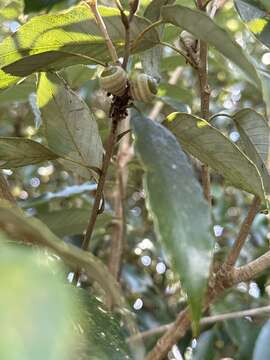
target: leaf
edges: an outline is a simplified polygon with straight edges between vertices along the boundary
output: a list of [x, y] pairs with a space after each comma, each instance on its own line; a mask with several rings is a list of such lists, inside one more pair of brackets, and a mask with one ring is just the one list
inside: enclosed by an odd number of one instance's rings
[[62, 360], [70, 358], [75, 349], [75, 345], [80, 336], [76, 337], [69, 317], [77, 322], [74, 312], [78, 304], [72, 295], [73, 291], [71, 286], [64, 286], [62, 278], [59, 273], [61, 271], [59, 263], [50, 261], [48, 266], [48, 257], [43, 254], [32, 251], [27, 247], [7, 246], [10, 240], [1, 233], [0, 271], [2, 277], [1, 286], [0, 313], [1, 325], [3, 330], [0, 339], [0, 359], [29, 360], [39, 359]]
[[27, 14], [33, 12], [38, 12], [44, 9], [49, 9], [54, 5], [58, 3], [65, 1], [63, 0], [34, 0], [36, 1], [30, 0], [24, 0], [25, 5], [24, 9], [24, 13]]
[[[203, 196], [201, 187], [193, 173], [191, 165], [174, 136], [164, 127], [139, 115], [132, 118], [132, 122], [136, 140], [136, 150], [145, 169], [145, 184], [149, 209], [153, 217], [155, 228], [159, 235], [161, 240], [172, 260], [173, 265], [180, 277], [184, 288], [187, 293], [193, 316], [194, 323], [198, 322], [200, 315], [203, 295], [207, 281], [213, 245], [212, 237], [209, 230], [211, 223], [209, 209]], [[196, 227], [192, 223], [192, 219], [196, 219]]]
[[[137, 330], [130, 312], [127, 307], [119, 285], [107, 268], [98, 258], [89, 252], [84, 251], [75, 246], [65, 243], [53, 234], [47, 227], [47, 226], [37, 219], [25, 217], [21, 210], [16, 208], [10, 208], [10, 203], [2, 201], [0, 204], [0, 231], [13, 240], [29, 244], [39, 245], [47, 248], [57, 255], [68, 265], [75, 270], [83, 268], [86, 275], [91, 279], [97, 282], [104, 290], [110, 301], [113, 306], [118, 306], [121, 312], [124, 322], [131, 334]], [[141, 357], [134, 356], [135, 359], [143, 358], [141, 344], [137, 344], [137, 352]]]
[[85, 359], [120, 360], [131, 360], [125, 338], [124, 329], [120, 326], [120, 322], [113, 315], [113, 314], [106, 309], [100, 300], [90, 295], [85, 289], [76, 288], [79, 298], [82, 303], [78, 310], [78, 316], [81, 317], [80, 324], [85, 333], [86, 343]]
[[10, 75], [5, 73], [4, 71], [0, 70], [0, 93], [5, 89], [10, 86], [18, 82], [18, 81], [22, 79], [19, 77]]
[[231, 185], [257, 195], [265, 202], [265, 195], [261, 177], [255, 165], [239, 148], [217, 129], [212, 126], [206, 121], [198, 117], [183, 113], [172, 113], [167, 117], [166, 125], [174, 134], [180, 142], [183, 147], [183, 149], [209, 166], [218, 173], [222, 175]]
[[154, 1], [150, 1], [148, 6], [146, 8], [144, 14], [144, 16], [152, 22], [153, 22], [157, 21], [160, 17], [161, 13], [161, 8], [166, 5], [172, 4], [176, 1], [174, 0], [152, 0]]
[[162, 17], [164, 21], [180, 27], [193, 34], [195, 37], [207, 42], [208, 44], [213, 46], [226, 57], [238, 66], [250, 79], [250, 80], [260, 88], [260, 82], [255, 67], [249, 61], [241, 48], [231, 37], [227, 32], [216, 24], [209, 16], [202, 12], [179, 5], [164, 6], [161, 11]]
[[144, 72], [154, 78], [158, 81], [161, 79], [160, 70], [160, 62], [162, 58], [163, 50], [161, 46], [155, 46], [155, 47], [146, 51], [142, 53], [140, 57], [142, 65]]
[[42, 145], [34, 141], [29, 139], [10, 137], [0, 137], [0, 168], [13, 168], [20, 167], [32, 164], [36, 164], [45, 161], [57, 159], [59, 156], [49, 149]]
[[28, 101], [30, 94], [34, 93], [36, 89], [35, 83], [33, 82], [27, 81], [23, 81], [10, 87], [3, 91], [1, 92], [0, 90], [0, 103], [2, 104], [14, 102], [24, 102]]
[[[142, 53], [141, 58], [143, 68], [145, 73], [146, 73], [158, 80], [162, 79], [161, 78], [160, 71], [160, 65], [163, 53], [163, 48], [161, 46], [157, 46], [147, 51]], [[144, 14], [145, 18], [149, 19], [151, 22], [155, 22], [160, 18], [161, 10], [162, 6], [174, 3], [176, 0], [152, 0], [146, 8]], [[162, 36], [164, 31], [164, 27], [165, 26], [161, 25], [158, 30], [160, 36]]]
[[[60, 237], [69, 236], [78, 234], [82, 234], [86, 228], [91, 212], [91, 208], [69, 208], [71, 209], [66, 209], [48, 212], [49, 213], [42, 213], [38, 215], [38, 218], [49, 227], [51, 231]], [[105, 228], [106, 224], [110, 221], [111, 217], [108, 213], [104, 213], [100, 215], [99, 214], [95, 228], [96, 229], [101, 228], [99, 227]]]
[[106, 291], [107, 295], [111, 296], [115, 304], [121, 306], [125, 304], [118, 285], [101, 261], [89, 252], [86, 252], [72, 245], [65, 243], [52, 233], [40, 220], [26, 217], [23, 214], [19, 209], [12, 208], [4, 202], [0, 202], [0, 230], [10, 238], [17, 241], [43, 246], [49, 249], [54, 253], [61, 257], [65, 263], [75, 269], [84, 268], [88, 276], [92, 279], [98, 282], [101, 287]]
[[101, 168], [102, 163], [103, 149], [102, 143], [100, 138], [96, 121], [94, 116], [84, 101], [74, 92], [56, 75], [48, 73], [48, 74], [43, 73], [40, 78], [37, 95], [38, 99], [38, 103], [42, 116], [45, 134], [49, 148], [65, 159], [59, 161], [69, 169], [88, 179], [95, 175], [90, 168]]
[[180, 112], [189, 112], [190, 110], [189, 106], [182, 102], [182, 101], [172, 98], [168, 96], [164, 96], [160, 97], [162, 101], [173, 109]]
[[[105, 63], [111, 61], [104, 38], [101, 34], [92, 13], [87, 5], [78, 5], [63, 13], [43, 15], [32, 18], [29, 22], [19, 28], [19, 30], [11, 36], [7, 37], [0, 45], [0, 67], [6, 72], [18, 76], [25, 76], [35, 72], [51, 70], [55, 70], [72, 65], [81, 64]], [[125, 32], [118, 10], [106, 7], [100, 7], [100, 11], [119, 56], [123, 56]], [[149, 31], [140, 44], [136, 51], [143, 51], [156, 45], [159, 41], [158, 33], [154, 29]], [[146, 19], [135, 16], [132, 22], [130, 31], [131, 35], [131, 41], [139, 35], [150, 23]]]
[[270, 49], [270, 32], [269, 34], [270, 26], [270, 17], [268, 12], [254, 5], [247, 1], [241, 0], [235, 0], [235, 6], [241, 18], [246, 24], [249, 30], [265, 45]]
[[253, 162], [257, 167], [262, 177], [265, 189], [267, 193], [270, 193], [270, 178], [268, 170], [269, 168], [269, 160], [270, 138], [270, 134], [269, 127], [267, 123], [263, 117], [255, 111], [251, 109], [243, 109], [232, 116], [235, 123], [238, 131], [240, 135], [240, 141], [239, 146]]
[[270, 331], [270, 320], [268, 320], [262, 328], [256, 341], [252, 359], [253, 360], [269, 359], [270, 357], [270, 349], [269, 345]]
[[2, 18], [6, 20], [12, 20], [18, 18], [22, 11], [22, 5], [20, 0], [9, 0], [11, 1], [7, 1], [4, 6], [1, 6], [0, 11], [0, 19]]
[[20, 206], [24, 208], [35, 207], [48, 203], [55, 199], [64, 199], [71, 198], [84, 193], [96, 190], [97, 186], [96, 183], [87, 182], [79, 185], [67, 186], [62, 190], [55, 192], [47, 192], [33, 199], [25, 200]]
[[216, 339], [216, 333], [212, 328], [211, 330], [205, 331], [202, 333], [198, 339], [198, 342], [196, 348], [192, 357], [192, 360], [214, 360], [215, 352], [214, 347]]

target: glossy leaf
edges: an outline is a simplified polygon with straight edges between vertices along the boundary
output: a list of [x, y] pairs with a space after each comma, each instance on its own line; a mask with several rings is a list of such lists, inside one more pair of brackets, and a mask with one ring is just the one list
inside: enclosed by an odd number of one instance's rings
[[[105, 41], [100, 32], [92, 13], [87, 5], [79, 5], [69, 10], [59, 14], [45, 15], [34, 17], [11, 36], [5, 39], [0, 45], [0, 67], [6, 72], [19, 76], [25, 76], [35, 72], [59, 69], [68, 66], [76, 64], [106, 63], [111, 60], [106, 45]], [[100, 12], [106, 25], [111, 38], [115, 45], [119, 56], [123, 55], [125, 31], [117, 9], [105, 7], [100, 7]], [[158, 34], [154, 28], [144, 37], [136, 51], [146, 50], [159, 42]], [[149, 23], [146, 19], [135, 16], [131, 25], [131, 40], [137, 37]]]
[[49, 148], [66, 159], [59, 161], [67, 168], [86, 178], [90, 178], [94, 173], [90, 168], [101, 168], [102, 163], [103, 149], [102, 143], [100, 138], [96, 121], [94, 116], [84, 101], [75, 93], [70, 89], [68, 85], [57, 76], [53, 74], [49, 74], [42, 73], [38, 87], [38, 105], [41, 112], [44, 125], [44, 129]]
[[257, 360], [266, 359], [270, 358], [270, 349], [269, 345], [270, 331], [270, 320], [268, 320], [262, 328], [261, 332], [260, 332], [255, 344], [254, 352], [253, 353], [252, 360]]
[[226, 57], [238, 66], [250, 79], [253, 83], [260, 87], [260, 82], [255, 68], [247, 58], [240, 46], [235, 42], [231, 36], [204, 13], [197, 10], [191, 9], [180, 5], [164, 6], [161, 12], [163, 20], [180, 27], [191, 33], [197, 38], [206, 41], [209, 45], [213, 46]]
[[250, 31], [265, 45], [270, 48], [270, 17], [268, 12], [257, 6], [257, 2], [255, 3], [250, 3], [249, 1], [241, 0], [235, 0], [235, 5], [238, 12], [241, 18], [246, 24]]
[[80, 318], [80, 327], [84, 330], [86, 339], [85, 344], [86, 350], [84, 355], [84, 359], [120, 360], [129, 360], [133, 359], [129, 354], [128, 347], [124, 337], [125, 333], [118, 320], [114, 317], [112, 313], [105, 308], [101, 301], [94, 297], [89, 295], [89, 292], [82, 289], [76, 289], [81, 303], [81, 307], [79, 307], [78, 315]]
[[44, 161], [57, 159], [59, 156], [49, 149], [42, 145], [34, 141], [29, 139], [10, 137], [0, 137], [0, 168], [13, 168], [20, 167], [32, 164], [36, 164]]
[[[209, 229], [211, 221], [209, 209], [203, 196], [201, 188], [184, 153], [175, 138], [165, 127], [139, 115], [133, 117], [132, 121], [136, 142], [136, 150], [145, 169], [145, 182], [146, 194], [149, 210], [153, 218], [156, 231], [172, 260], [173, 266], [180, 276], [183, 286], [187, 293], [194, 321], [198, 321], [200, 316], [202, 299], [207, 281], [213, 243]], [[190, 218], [195, 219], [196, 225], [190, 222]]]
[[[71, 209], [66, 209], [48, 212], [49, 213], [42, 213], [38, 216], [40, 220], [46, 224], [50, 229], [53, 232], [59, 237], [63, 237], [67, 235], [72, 236], [70, 235], [82, 234], [85, 230], [89, 220], [91, 211], [91, 208], [82, 208], [84, 209], [76, 208], [69, 208]], [[106, 225], [109, 221], [111, 217], [108, 213], [104, 213], [99, 215], [97, 220], [96, 227], [97, 231], [101, 227], [105, 229]]]
[[236, 187], [257, 195], [263, 200], [265, 200], [265, 195], [261, 177], [255, 165], [239, 148], [217, 129], [204, 120], [200, 118], [184, 113], [173, 113], [167, 117], [166, 125], [175, 135], [185, 150], [198, 159], [209, 166], [215, 171], [223, 176], [228, 182]]
[[254, 163], [257, 167], [262, 177], [266, 192], [270, 194], [270, 178], [268, 170], [269, 168], [270, 134], [269, 126], [265, 120], [260, 114], [255, 111], [251, 109], [243, 109], [233, 115], [233, 119], [236, 125], [238, 131], [240, 135], [240, 140], [239, 145], [241, 148]]

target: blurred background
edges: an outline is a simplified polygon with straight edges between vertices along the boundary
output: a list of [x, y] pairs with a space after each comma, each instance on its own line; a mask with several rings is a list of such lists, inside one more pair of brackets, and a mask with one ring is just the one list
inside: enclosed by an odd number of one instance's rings
[[[127, 225], [127, 238], [121, 275], [121, 284], [128, 303], [133, 310], [140, 330], [142, 331], [172, 322], [179, 311], [186, 306], [186, 296], [177, 277], [172, 271], [154, 233], [152, 220], [147, 211], [142, 183], [142, 169], [135, 156], [129, 164], [125, 206]], [[95, 195], [96, 185], [66, 171], [56, 162], [46, 162], [41, 164], [15, 169], [4, 169], [3, 173], [8, 179], [12, 193], [20, 206], [29, 216], [37, 217], [46, 223], [54, 233], [69, 243], [80, 245]], [[255, 320], [250, 318], [230, 320], [204, 326], [200, 337], [194, 340], [190, 331], [174, 350], [172, 359], [215, 359], [230, 358], [242, 360], [249, 359], [258, 333], [267, 318], [261, 317]], [[198, 79], [191, 67], [181, 57], [164, 47], [160, 59], [160, 83], [158, 95], [162, 104], [157, 117], [160, 121], [172, 111], [183, 111], [199, 115], [200, 103], [198, 92]], [[212, 90], [211, 113], [230, 113], [249, 107], [263, 113], [264, 104], [252, 85], [224, 58], [215, 50], [209, 49], [209, 82]], [[0, 136], [25, 137], [43, 143], [42, 122], [36, 103], [36, 76], [32, 75], [22, 83], [0, 92]], [[252, 199], [252, 195], [226, 185], [221, 177], [213, 173], [211, 190], [213, 198], [213, 232], [215, 236], [215, 265], [223, 260], [234, 240]], [[30, 287], [42, 284], [41, 288], [49, 287], [52, 298], [62, 293], [58, 288], [65, 278], [71, 281], [70, 271], [62, 266], [54, 268], [60, 261], [41, 254], [24, 254], [25, 250], [17, 249], [15, 253], [6, 248], [5, 255], [1, 254], [0, 268], [7, 266], [7, 275], [1, 270], [1, 277], [4, 281], [1, 286], [2, 295], [11, 285], [6, 283], [8, 277], [11, 283], [19, 266]], [[103, 141], [109, 130], [108, 122], [109, 100], [99, 89], [97, 78], [101, 67], [77, 65], [61, 70], [61, 75], [67, 80], [73, 90], [80, 94], [95, 113]], [[211, 307], [207, 315], [211, 315], [262, 306], [269, 303], [270, 289], [270, 275], [268, 271], [252, 282], [240, 284]], [[0, 40], [11, 34], [32, 17], [42, 13], [59, 11], [74, 5], [76, 1], [52, 1], [49, 7], [38, 6], [39, 1], [0, 0]], [[240, 20], [232, 1], [228, 1], [216, 17], [216, 22], [230, 32], [261, 69], [267, 71], [270, 63], [270, 50], [263, 46], [248, 30]], [[90, 250], [106, 263], [113, 225], [113, 208], [115, 177], [115, 167], [111, 165], [105, 189], [106, 206], [104, 214], [99, 217]], [[257, 214], [250, 235], [242, 252], [238, 264], [245, 263], [263, 254], [269, 247], [270, 234], [267, 215]], [[227, 134], [232, 141], [237, 143], [239, 136], [230, 119], [223, 116], [213, 119], [213, 124]], [[64, 289], [62, 302], [63, 309], [54, 308], [55, 324], [60, 326], [54, 336], [61, 334], [61, 317], [69, 311], [70, 290]], [[180, 30], [170, 25], [164, 29], [164, 41], [177, 43]], [[8, 307], [17, 309], [16, 299], [1, 299], [1, 309]], [[36, 261], [41, 257], [45, 263], [54, 263], [49, 273]], [[157, 340], [157, 335], [145, 339], [146, 349], [150, 349]], [[176, 86], [168, 83], [177, 68], [179, 76]], [[0, 309], [0, 318], [8, 322], [19, 321], [15, 313], [13, 318], [4, 316]], [[143, 67], [139, 57], [135, 56], [132, 65], [136, 68]], [[149, 115], [155, 105], [141, 105], [144, 112]], [[139, 8], [142, 15], [149, 1], [142, 0]], [[40, 325], [47, 320], [39, 316], [32, 321]], [[194, 2], [177, 0], [176, 3], [192, 6]], [[194, 160], [194, 168], [200, 178], [199, 165]], [[40, 275], [33, 273], [30, 266], [40, 269]], [[41, 309], [54, 306], [53, 302], [41, 305]], [[103, 5], [113, 6], [111, 1], [99, 1]], [[97, 359], [112, 358], [105, 354], [98, 355]], [[0, 348], [1, 359], [11, 359], [2, 355], [2, 342]], [[129, 355], [116, 355], [114, 359], [121, 359]], [[29, 359], [29, 357], [15, 356], [12, 359]], [[99, 308], [94, 299], [91, 309]], [[10, 259], [7, 265], [2, 263], [6, 258]], [[15, 281], [14, 293], [19, 289]], [[46, 359], [51, 359], [45, 349]], [[21, 320], [28, 323], [29, 317]]]

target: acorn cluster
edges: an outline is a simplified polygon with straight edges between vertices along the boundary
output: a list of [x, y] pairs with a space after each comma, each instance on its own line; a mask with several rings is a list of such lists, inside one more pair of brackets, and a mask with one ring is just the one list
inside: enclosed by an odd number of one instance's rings
[[156, 95], [158, 89], [156, 80], [150, 76], [146, 74], [142, 73], [136, 73], [131, 77], [129, 79], [127, 72], [119, 65], [110, 65], [105, 68], [100, 77], [100, 87], [104, 90], [113, 95], [119, 97], [123, 96], [128, 93], [129, 98], [136, 101], [141, 101], [147, 103], [152, 101]]

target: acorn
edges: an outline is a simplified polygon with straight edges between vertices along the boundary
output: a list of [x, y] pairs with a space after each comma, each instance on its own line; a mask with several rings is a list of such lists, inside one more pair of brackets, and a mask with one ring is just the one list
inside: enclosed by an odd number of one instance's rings
[[157, 93], [158, 88], [156, 80], [150, 76], [146, 74], [142, 73], [138, 74], [135, 74], [130, 81], [130, 94], [133, 99], [138, 101], [142, 101], [146, 103], [151, 102], [154, 98]]
[[184, 31], [181, 32], [180, 37], [180, 44], [184, 46], [186, 50], [190, 50], [191, 48], [195, 53], [197, 50], [197, 44], [198, 42], [196, 38], [190, 33], [184, 30]]
[[101, 88], [111, 94], [116, 96], [120, 96], [124, 95], [125, 92], [127, 87], [128, 77], [127, 79], [127, 74], [124, 69], [120, 66], [116, 65], [112, 65], [105, 68], [100, 77], [100, 84]]

